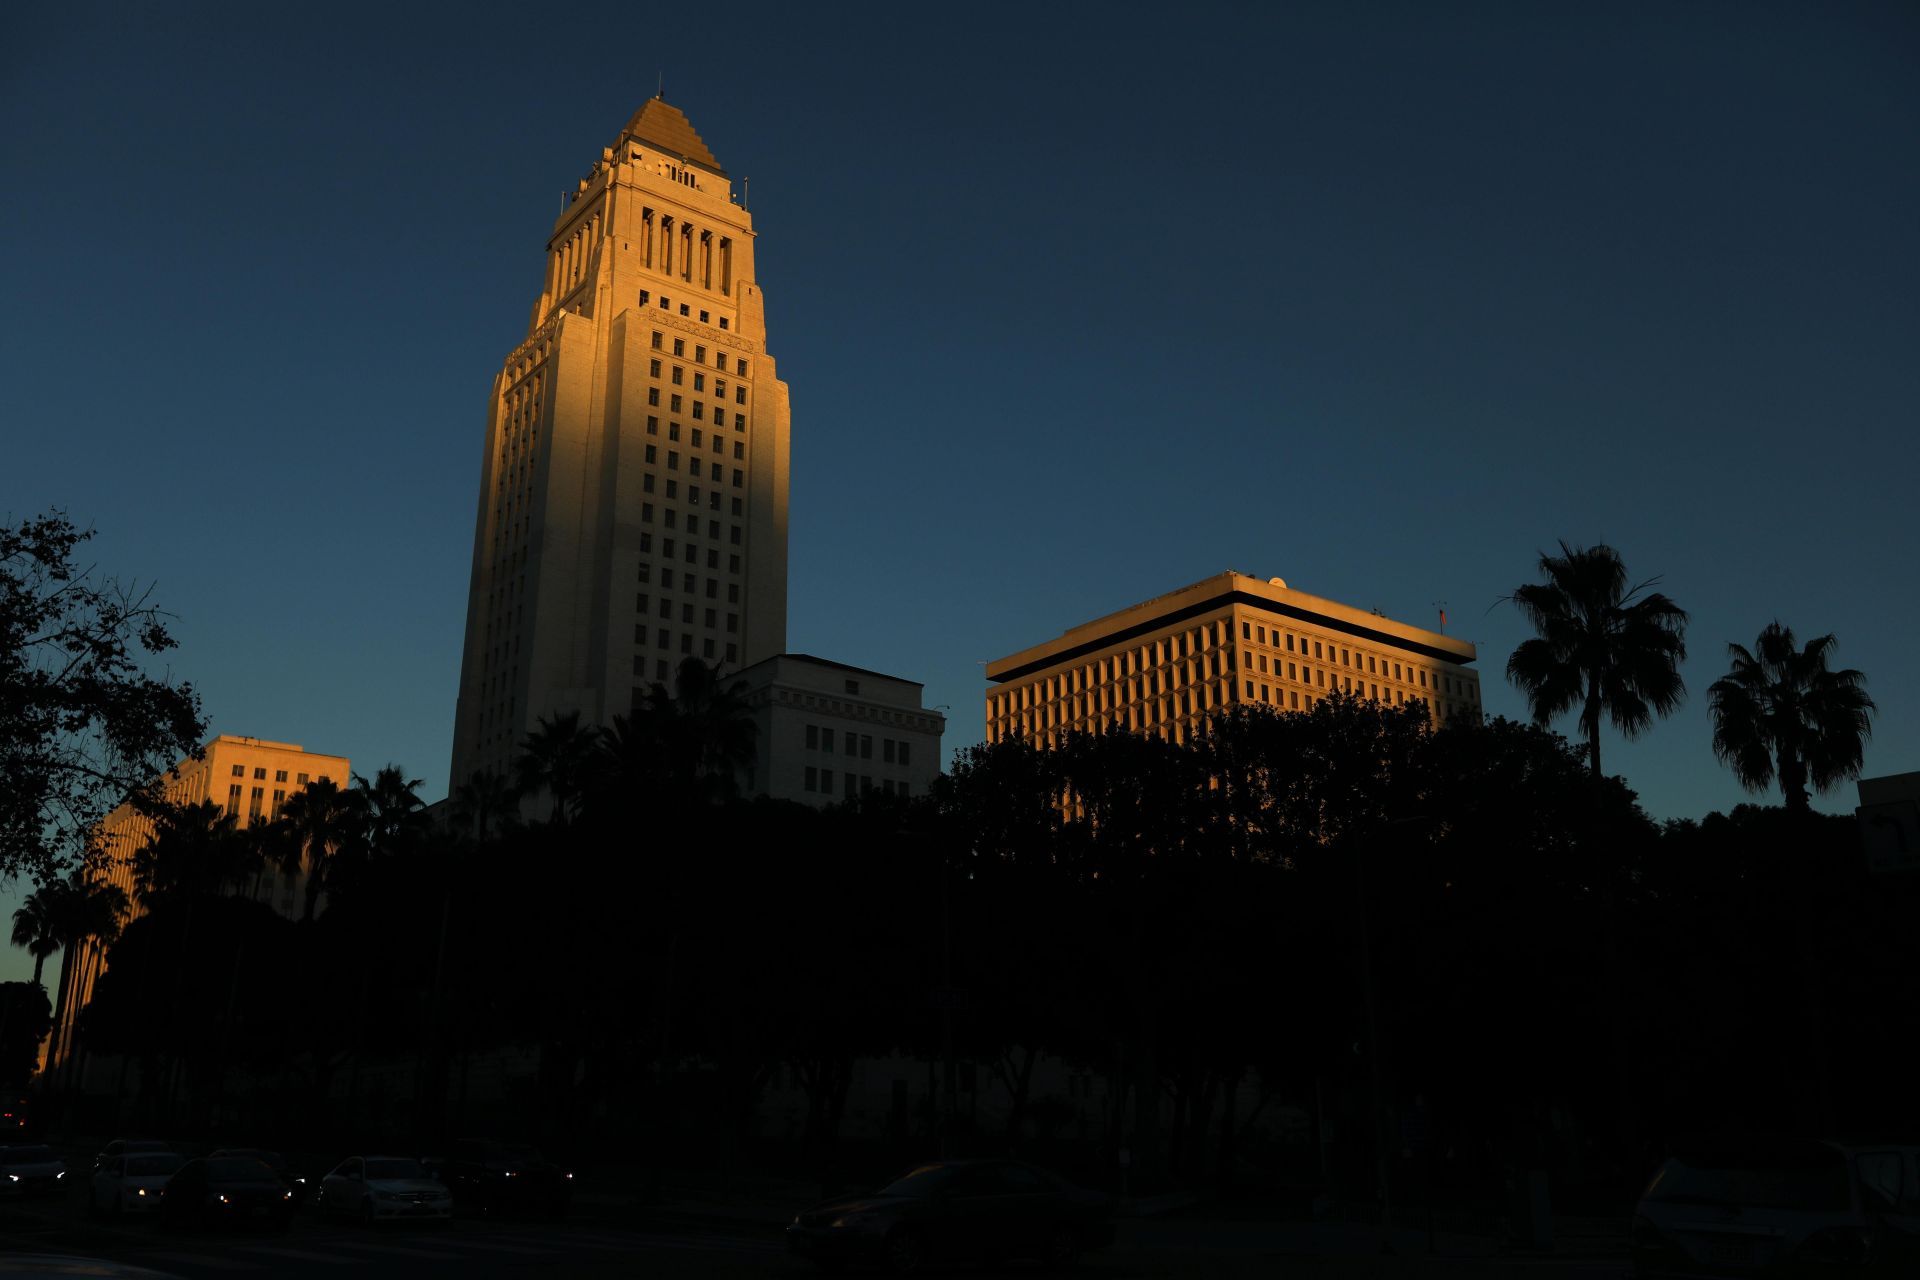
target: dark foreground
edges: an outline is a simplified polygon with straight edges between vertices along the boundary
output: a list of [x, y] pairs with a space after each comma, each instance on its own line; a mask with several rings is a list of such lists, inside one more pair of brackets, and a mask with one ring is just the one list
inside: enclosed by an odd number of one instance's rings
[[[416, 1277], [531, 1276], [750, 1276], [801, 1277], [817, 1274], [810, 1264], [788, 1257], [776, 1231], [696, 1223], [583, 1217], [561, 1222], [460, 1217], [447, 1224], [370, 1228], [323, 1222], [303, 1211], [287, 1231], [249, 1234], [166, 1232], [144, 1223], [97, 1223], [84, 1219], [77, 1198], [0, 1204], [0, 1248], [5, 1254], [46, 1253], [102, 1258], [182, 1277], [381, 1275]], [[1126, 1221], [1115, 1247], [1083, 1261], [1074, 1273], [1091, 1278], [1150, 1277], [1514, 1277], [1566, 1277], [1581, 1280], [1623, 1280], [1631, 1271], [1623, 1259], [1506, 1256], [1455, 1243], [1455, 1256], [1383, 1258], [1354, 1250], [1352, 1240], [1271, 1231], [1247, 1224]], [[1047, 1274], [1037, 1267], [1017, 1264], [988, 1270], [936, 1267], [929, 1274], [947, 1276]]]

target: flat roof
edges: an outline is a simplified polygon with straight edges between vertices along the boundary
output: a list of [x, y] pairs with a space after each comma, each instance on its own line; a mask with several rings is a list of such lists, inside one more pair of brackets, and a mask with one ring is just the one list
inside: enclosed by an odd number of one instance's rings
[[1439, 661], [1465, 666], [1478, 657], [1471, 643], [1231, 570], [1076, 626], [1054, 639], [988, 663], [985, 676], [992, 683], [1006, 683], [1172, 625], [1234, 605], [1242, 605]]
[[767, 663], [783, 660], [805, 662], [813, 665], [891, 681], [916, 688], [924, 688], [924, 683], [803, 653], [783, 653], [770, 657], [743, 669], [740, 674]]

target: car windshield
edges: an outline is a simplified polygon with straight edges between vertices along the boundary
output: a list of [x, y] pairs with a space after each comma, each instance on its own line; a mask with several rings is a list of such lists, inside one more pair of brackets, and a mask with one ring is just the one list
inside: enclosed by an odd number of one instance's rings
[[0, 1163], [13, 1164], [33, 1164], [50, 1163], [55, 1160], [50, 1147], [41, 1146], [19, 1146], [9, 1147], [0, 1153]]
[[1851, 1207], [1851, 1185], [1844, 1156], [1834, 1149], [1806, 1148], [1792, 1150], [1691, 1153], [1669, 1159], [1649, 1186], [1644, 1197], [1651, 1202], [1690, 1203], [1740, 1207], [1824, 1211], [1846, 1210]]
[[132, 1177], [151, 1176], [169, 1176], [179, 1169], [184, 1162], [178, 1155], [166, 1154], [149, 1154], [130, 1157], [126, 1162], [126, 1176]]
[[430, 1176], [427, 1170], [418, 1161], [407, 1159], [370, 1159], [365, 1162], [365, 1176], [369, 1179], [392, 1180], [427, 1180]]
[[923, 1197], [934, 1195], [946, 1188], [953, 1178], [953, 1167], [944, 1165], [929, 1165], [915, 1169], [881, 1189], [878, 1194], [886, 1196]]
[[209, 1180], [217, 1182], [256, 1182], [275, 1180], [272, 1172], [257, 1160], [238, 1157], [208, 1158], [205, 1163]]

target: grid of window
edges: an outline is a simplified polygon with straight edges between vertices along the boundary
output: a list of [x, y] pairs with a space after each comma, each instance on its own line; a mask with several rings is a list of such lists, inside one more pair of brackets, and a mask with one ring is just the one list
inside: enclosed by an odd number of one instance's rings
[[[1317, 700], [1333, 690], [1395, 705], [1424, 700], [1438, 723], [1464, 712], [1479, 712], [1478, 673], [1444, 664], [1418, 665], [1401, 656], [1355, 648], [1350, 637], [1334, 639], [1231, 614], [1114, 649], [1066, 667], [1036, 675], [987, 695], [987, 740], [1019, 735], [1049, 746], [1067, 732], [1121, 727], [1182, 741], [1205, 730], [1207, 715], [1236, 701], [1288, 711], [1309, 711]], [[1358, 679], [1357, 671], [1380, 679]]]

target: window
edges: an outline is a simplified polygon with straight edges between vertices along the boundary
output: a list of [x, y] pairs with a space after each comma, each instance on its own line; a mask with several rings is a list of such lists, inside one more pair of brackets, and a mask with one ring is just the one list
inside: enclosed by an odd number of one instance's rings
[[691, 445], [696, 450], [702, 447], [703, 439], [703, 434], [701, 430], [696, 428], [691, 433]]
[[669, 440], [677, 442], [681, 439], [681, 426], [677, 423], [669, 423]]
[[[651, 335], [651, 343], [652, 349], [658, 350], [662, 348], [663, 342], [663, 334], [659, 331], [653, 331]], [[642, 301], [645, 301], [645, 293], [643, 290]]]
[[845, 754], [850, 757], [858, 757], [858, 734], [848, 730], [844, 736]]
[[[674, 338], [672, 348], [672, 354], [677, 357], [684, 355], [684, 340], [679, 338]], [[666, 301], [663, 297], [662, 302], [664, 306]]]
[[891, 739], [883, 739], [883, 763], [891, 764], [895, 762], [896, 742]]
[[658, 417], [650, 415], [647, 418], [646, 434], [653, 435], [658, 435]]
[[229, 790], [227, 813], [231, 815], [237, 815], [239, 809], [243, 788], [241, 784], [231, 784]]
[[821, 731], [821, 750], [831, 753], [834, 749], [834, 730], [830, 727], [823, 727]]
[[[733, 448], [733, 456], [735, 460], [743, 460], [744, 456], [744, 442], [735, 440]], [[735, 514], [738, 514], [738, 500], [736, 499]]]
[[735, 545], [741, 544], [741, 528], [737, 524], [730, 527], [730, 542]]
[[245, 777], [245, 766], [238, 764], [234, 764], [231, 769], [232, 776], [237, 777]]
[[739, 573], [741, 569], [741, 562], [740, 557], [736, 554], [729, 554], [728, 573]]
[[680, 462], [680, 453], [676, 450], [669, 450], [667, 454], [667, 465], [670, 470], [679, 470]]
[[871, 735], [861, 734], [860, 739], [861, 750], [860, 754], [862, 759], [871, 759], [873, 755], [873, 743]]
[[734, 430], [744, 430], [746, 424], [744, 415], [737, 412], [734, 416]]
[[674, 394], [670, 396], [670, 402], [669, 406], [672, 413], [680, 413], [682, 410], [682, 397], [678, 394]]
[[819, 746], [819, 727], [809, 723], [805, 728], [805, 747], [809, 750], [816, 750]]
[[845, 798], [850, 799], [855, 795], [855, 789], [856, 779], [855, 775], [851, 773], [844, 774], [844, 794]]
[[833, 770], [829, 769], [820, 769], [821, 783], [820, 791], [831, 794], [833, 787]]
[[281, 783], [286, 783], [288, 776], [287, 770], [277, 770], [275, 774], [275, 781]]
[[903, 740], [898, 743], [898, 763], [904, 766], [910, 764], [910, 742]]
[[705, 364], [707, 350], [704, 345], [696, 345], [695, 349], [694, 360], [698, 363]]
[[743, 358], [736, 358], [735, 371], [737, 375], [745, 376], [747, 372], [747, 361]]
[[308, 783], [309, 775], [305, 773], [296, 773], [296, 779], [297, 785], [304, 786]]
[[803, 789], [808, 792], [813, 792], [817, 790], [818, 782], [818, 768], [810, 765], [804, 768]]
[[648, 390], [648, 396], [647, 403], [651, 406], [658, 406], [660, 403], [660, 395], [658, 387], [650, 387]]
[[695, 420], [704, 420], [704, 403], [696, 399], [693, 403], [692, 415]]
[[650, 376], [656, 378], [661, 376], [662, 365], [660, 360], [654, 359], [650, 361]]
[[737, 386], [735, 390], [735, 402], [739, 404], [746, 404], [746, 388], [743, 386]]
[[727, 618], [726, 629], [728, 633], [735, 633], [738, 629], [738, 617], [737, 613], [728, 613]]
[[701, 323], [708, 323], [710, 318], [708, 311], [703, 310], [698, 313], [698, 318]]
[[737, 650], [735, 644], [727, 644], [725, 652], [725, 660], [730, 663], [737, 660]]
[[697, 370], [693, 376], [693, 389], [697, 392], [705, 391], [705, 375]]
[[732, 474], [732, 487], [739, 488], [743, 487], [744, 474], [742, 469], [733, 469]]
[[266, 776], [266, 770], [262, 767], [256, 767], [253, 771], [253, 777], [257, 780], [264, 780]]
[[729, 603], [737, 603], [739, 599], [740, 589], [738, 583], [729, 583], [727, 591], [727, 598]]

